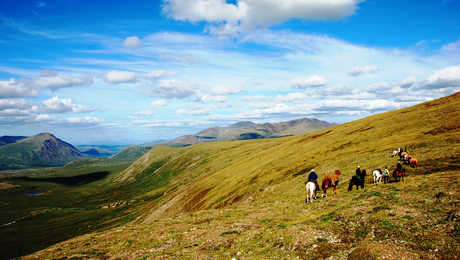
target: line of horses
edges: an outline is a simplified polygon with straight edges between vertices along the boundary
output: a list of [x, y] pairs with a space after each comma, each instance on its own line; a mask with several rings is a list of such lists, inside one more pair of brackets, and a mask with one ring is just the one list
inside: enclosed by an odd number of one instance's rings
[[393, 151], [393, 157], [395, 157], [399, 156], [399, 161], [400, 161], [407, 165], [410, 165], [410, 167], [415, 168], [417, 165], [418, 164], [418, 160], [414, 157], [410, 155], [409, 154], [409, 153], [401, 148], [397, 148], [399, 149]]
[[[410, 167], [415, 168], [418, 163], [418, 161], [415, 157], [411, 156], [405, 151], [402, 150], [402, 148], [398, 148], [397, 150], [393, 151], [393, 157], [399, 156], [399, 161], [396, 167], [391, 174], [386, 167], [383, 170], [379, 168], [372, 171], [373, 180], [373, 184], [377, 185], [383, 183], [387, 183], [391, 182], [390, 177], [391, 175], [396, 182], [403, 181], [406, 175], [406, 171], [399, 162], [410, 165]], [[337, 169], [334, 174], [327, 175], [323, 178], [321, 187], [323, 191], [322, 197], [327, 197], [327, 189], [332, 188], [335, 195], [336, 191], [336, 187], [339, 181], [339, 175], [342, 173]], [[365, 185], [365, 179], [367, 175], [365, 168], [364, 170], [357, 171], [357, 174], [350, 179], [349, 184], [348, 191], [352, 191], [354, 186], [356, 186], [357, 191], [360, 186], [363, 190]], [[317, 190], [316, 185], [313, 181], [309, 181], [305, 183], [307, 193], [307, 196], [305, 200], [306, 203], [311, 202], [317, 198], [316, 196]]]

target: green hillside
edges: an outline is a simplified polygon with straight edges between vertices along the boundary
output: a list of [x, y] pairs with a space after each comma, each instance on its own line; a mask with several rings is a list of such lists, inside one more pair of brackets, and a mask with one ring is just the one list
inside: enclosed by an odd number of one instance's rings
[[63, 141], [48, 133], [43, 133], [19, 140], [14, 143], [7, 144], [0, 147], [0, 170], [11, 169], [16, 169], [51, 166], [59, 166], [80, 158], [83, 156], [77, 149], [70, 144]]
[[123, 148], [119, 153], [118, 153], [110, 157], [110, 159], [120, 161], [135, 161], [149, 151], [152, 147], [148, 146], [139, 146], [134, 145]]
[[[101, 257], [126, 258], [221, 258], [318, 259], [331, 257], [335, 259], [390, 259], [441, 258], [452, 259], [459, 256], [460, 225], [458, 215], [460, 164], [459, 158], [460, 124], [460, 93], [451, 96], [404, 109], [381, 114], [309, 134], [273, 139], [205, 143], [182, 148], [155, 147], [125, 170], [111, 179], [113, 185], [140, 203], [125, 208], [137, 216], [131, 223], [108, 230], [101, 230], [60, 243], [34, 254], [29, 258], [97, 258]], [[391, 157], [392, 150], [406, 145], [410, 153], [419, 159], [420, 165], [415, 169], [407, 169], [408, 176], [405, 181], [376, 186], [367, 184], [366, 190], [346, 192], [347, 184], [357, 165], [369, 171], [387, 165], [394, 169], [397, 160]], [[337, 193], [308, 205], [304, 203], [305, 195], [304, 180], [313, 167], [321, 177], [338, 169], [343, 172]]]

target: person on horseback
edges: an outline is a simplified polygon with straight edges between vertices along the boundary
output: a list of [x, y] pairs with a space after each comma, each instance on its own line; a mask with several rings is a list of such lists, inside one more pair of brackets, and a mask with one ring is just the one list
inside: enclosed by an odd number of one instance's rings
[[398, 171], [402, 171], [402, 166], [400, 162], [398, 162], [396, 168]]
[[308, 177], [308, 181], [306, 182], [313, 182], [316, 186], [316, 191], [320, 191], [320, 188], [317, 181], [318, 177], [318, 176], [314, 170], [313, 168]]
[[384, 181], [385, 184], [389, 182], [389, 179], [390, 173], [387, 166], [385, 166], [383, 171]]
[[360, 166], [358, 165], [356, 170], [356, 174], [357, 176], [361, 176], [362, 173], [361, 172]]

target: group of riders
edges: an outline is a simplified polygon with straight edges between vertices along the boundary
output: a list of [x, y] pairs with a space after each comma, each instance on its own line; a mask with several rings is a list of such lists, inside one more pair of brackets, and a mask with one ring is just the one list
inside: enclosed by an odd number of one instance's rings
[[413, 168], [415, 168], [418, 163], [418, 160], [414, 157], [410, 155], [409, 154], [407, 151], [407, 145], [404, 150], [401, 148], [399, 148], [393, 152], [393, 157], [398, 156], [400, 161], [407, 165], [409, 165]]
[[[398, 181], [405, 176], [405, 170], [401, 163], [407, 164], [414, 168], [417, 165], [418, 161], [415, 157], [409, 155], [407, 151], [407, 145], [405, 149], [399, 148], [393, 152], [393, 157], [395, 157], [395, 154], [399, 156], [399, 159], [394, 170], [392, 175], [396, 181]], [[318, 175], [313, 168], [308, 176], [308, 181], [304, 183], [310, 182], [314, 183], [316, 187], [315, 192], [323, 190], [325, 195], [327, 187], [331, 187], [335, 190], [336, 186], [338, 185], [339, 179], [340, 171], [336, 170], [334, 174], [328, 175], [323, 178], [322, 185], [321, 189], [318, 183]], [[358, 165], [356, 169], [355, 174], [350, 181], [348, 190], [351, 191], [353, 186], [356, 185], [358, 189], [358, 187], [364, 188], [365, 178], [367, 174], [365, 169], [363, 169]], [[389, 183], [391, 174], [389, 169], [386, 165], [383, 169], [379, 169], [373, 170], [380, 173], [383, 178], [383, 183]]]

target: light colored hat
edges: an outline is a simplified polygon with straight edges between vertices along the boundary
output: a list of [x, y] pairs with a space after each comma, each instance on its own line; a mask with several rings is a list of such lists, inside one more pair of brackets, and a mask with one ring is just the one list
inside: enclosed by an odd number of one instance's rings
[[360, 168], [359, 164], [357, 167], [358, 168]]

